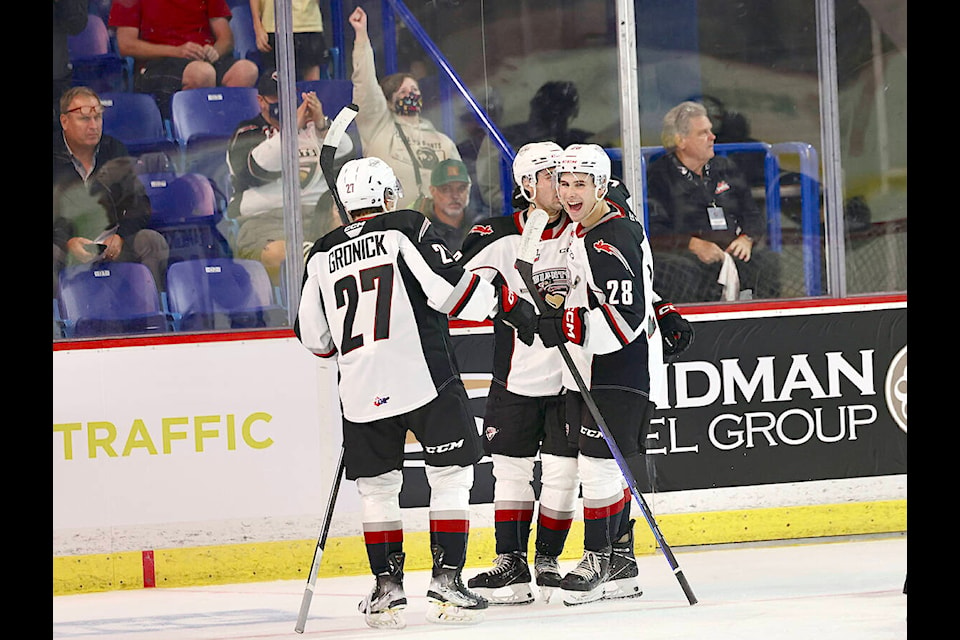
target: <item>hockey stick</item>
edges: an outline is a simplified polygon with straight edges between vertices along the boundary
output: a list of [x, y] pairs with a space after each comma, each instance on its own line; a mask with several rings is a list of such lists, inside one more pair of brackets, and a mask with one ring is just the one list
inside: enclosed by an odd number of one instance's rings
[[[640, 507], [643, 514], [658, 544], [691, 605], [698, 601], [677, 562], [672, 550], [663, 537], [638, 486], [634, 476], [616, 443], [609, 433], [598, 408], [568, 351], [565, 344], [561, 343], [558, 348], [568, 369], [574, 378], [581, 394], [600, 431]], [[548, 219], [547, 213], [541, 209], [536, 209], [527, 217], [515, 265], [540, 314], [546, 312], [546, 303], [539, 294], [533, 279], [532, 267], [537, 255], [537, 247]]]
[[[337, 206], [341, 220], [344, 225], [349, 224], [349, 219], [338, 193], [334, 171], [334, 159], [336, 150], [347, 127], [354, 119], [358, 112], [357, 106], [351, 103], [341, 110], [331, 124], [326, 134], [320, 154], [319, 162], [324, 178]], [[303, 634], [323, 553], [332, 518], [339, 489], [344, 470], [344, 452], [341, 446], [335, 479], [328, 500], [327, 508], [316, 547], [297, 619], [295, 632]]]
[[328, 534], [343, 473], [344, 467], [343, 449], [341, 448], [339, 460], [337, 466], [335, 479], [328, 500], [327, 508], [323, 521], [321, 530], [315, 550], [300, 608], [295, 629], [296, 632], [302, 634], [304, 630], [325, 545]]
[[358, 108], [354, 103], [343, 107], [331, 124], [324, 139], [319, 158], [319, 164], [325, 180], [337, 206], [341, 221], [345, 225], [349, 225], [350, 221], [336, 188], [336, 177], [333, 172], [335, 152], [346, 129], [353, 121], [358, 113]]

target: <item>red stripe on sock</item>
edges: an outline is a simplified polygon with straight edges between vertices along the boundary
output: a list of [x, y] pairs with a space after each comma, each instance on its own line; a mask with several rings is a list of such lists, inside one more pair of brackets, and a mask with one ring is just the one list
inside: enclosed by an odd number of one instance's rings
[[495, 522], [515, 522], [517, 521], [531, 522], [533, 515], [533, 510], [532, 509], [501, 509], [495, 510]]
[[364, 538], [365, 544], [401, 543], [403, 542], [403, 531], [402, 530], [378, 531], [364, 532]]
[[573, 519], [555, 519], [541, 513], [538, 520], [538, 525], [556, 531], [568, 531], [571, 527]]
[[143, 581], [143, 588], [156, 588], [155, 562], [153, 550], [143, 550], [142, 555]]
[[440, 520], [430, 519], [430, 529], [431, 533], [469, 533], [469, 520]]

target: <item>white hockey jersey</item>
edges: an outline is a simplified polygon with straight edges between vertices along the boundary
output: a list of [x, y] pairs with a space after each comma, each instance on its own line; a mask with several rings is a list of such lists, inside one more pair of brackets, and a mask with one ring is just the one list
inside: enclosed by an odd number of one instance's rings
[[[495, 345], [492, 378], [514, 394], [531, 397], [539, 397], [558, 394], [561, 390], [561, 373], [564, 366], [560, 352], [556, 349], [544, 347], [538, 335], [529, 347], [517, 339], [515, 330], [503, 323], [494, 323]], [[474, 224], [465, 238], [461, 252], [463, 265], [494, 284], [504, 282], [511, 289], [533, 304], [532, 298], [515, 266], [527, 213], [519, 210], [511, 216], [496, 216]], [[533, 267], [533, 278], [538, 290], [538, 294], [558, 307], [562, 307], [569, 283], [562, 233], [571, 224], [565, 213], [544, 230]]]
[[421, 213], [411, 210], [403, 210], [359, 220], [334, 230], [316, 242], [307, 259], [295, 333], [307, 349], [321, 357], [336, 357], [340, 372], [339, 387], [343, 415], [352, 422], [368, 422], [409, 412], [435, 399], [438, 390], [460, 375], [449, 338], [448, 315], [471, 321], [481, 321], [493, 315], [497, 301], [495, 287], [472, 272], [464, 270]]

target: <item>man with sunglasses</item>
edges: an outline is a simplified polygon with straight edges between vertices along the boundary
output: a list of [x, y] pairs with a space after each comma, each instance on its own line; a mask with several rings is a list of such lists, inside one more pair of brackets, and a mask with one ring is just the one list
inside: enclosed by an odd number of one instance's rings
[[459, 250], [462, 242], [473, 223], [478, 217], [476, 212], [470, 208], [470, 198], [471, 180], [465, 163], [456, 159], [448, 159], [439, 163], [431, 173], [430, 198], [420, 198], [414, 207], [422, 213], [430, 220], [449, 248]]
[[149, 201], [133, 169], [133, 162], [125, 145], [119, 140], [103, 133], [103, 107], [97, 92], [83, 86], [70, 88], [60, 97], [60, 131], [53, 133], [53, 191], [54, 237], [53, 248], [54, 292], [56, 296], [59, 270], [70, 264], [87, 264], [96, 261], [124, 261], [141, 262], [151, 269], [158, 286], [163, 286], [169, 247], [162, 234], [147, 228], [151, 212]]

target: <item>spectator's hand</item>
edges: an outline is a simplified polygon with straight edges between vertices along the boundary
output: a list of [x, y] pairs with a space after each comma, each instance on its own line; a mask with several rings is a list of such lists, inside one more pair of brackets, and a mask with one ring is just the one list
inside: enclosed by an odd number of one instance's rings
[[664, 300], [654, 303], [654, 309], [663, 342], [663, 353], [668, 356], [675, 356], [681, 354], [693, 343], [695, 334], [692, 325], [680, 315], [673, 304]]
[[494, 320], [502, 321], [516, 330], [517, 336], [523, 343], [529, 346], [533, 343], [537, 325], [538, 319], [534, 306], [511, 290], [505, 285], [500, 285], [497, 290], [498, 302], [497, 310]]
[[78, 261], [85, 264], [90, 262], [99, 257], [99, 252], [92, 247], [91, 250], [86, 249], [88, 245], [93, 245], [97, 244], [87, 238], [77, 237], [70, 238], [66, 245], [67, 252]]
[[302, 94], [303, 104], [308, 105], [308, 113], [310, 117], [315, 124], [318, 133], [322, 132], [326, 126], [326, 116], [324, 113], [322, 104], [315, 92], [307, 92]]
[[180, 53], [179, 57], [186, 58], [192, 60], [205, 60], [206, 56], [205, 51], [203, 46], [197, 43], [191, 42], [186, 42], [177, 47]]
[[367, 15], [363, 8], [358, 6], [348, 18], [349, 22], [354, 29], [357, 37], [358, 38], [362, 37], [367, 38]]
[[299, 130], [303, 130], [306, 126], [307, 122], [311, 120], [309, 103], [304, 99], [297, 108], [297, 126]]
[[707, 264], [718, 262], [722, 262], [724, 258], [724, 251], [716, 244], [712, 242], [703, 240], [692, 236], [688, 244], [688, 249], [697, 256], [700, 261]]
[[203, 46], [204, 55], [204, 59], [212, 64], [216, 62], [220, 58], [220, 54], [218, 50], [212, 45], [208, 45]]
[[120, 235], [115, 233], [107, 238], [104, 242], [106, 245], [106, 249], [102, 252], [102, 257], [106, 260], [112, 261], [118, 258], [123, 246], [123, 240]]
[[726, 252], [739, 259], [745, 262], [749, 262], [752, 252], [753, 241], [747, 235], [740, 235], [732, 241], [726, 250]]
[[255, 43], [259, 51], [267, 53], [273, 50], [269, 45], [269, 41], [268, 34], [259, 19], [254, 20]]

